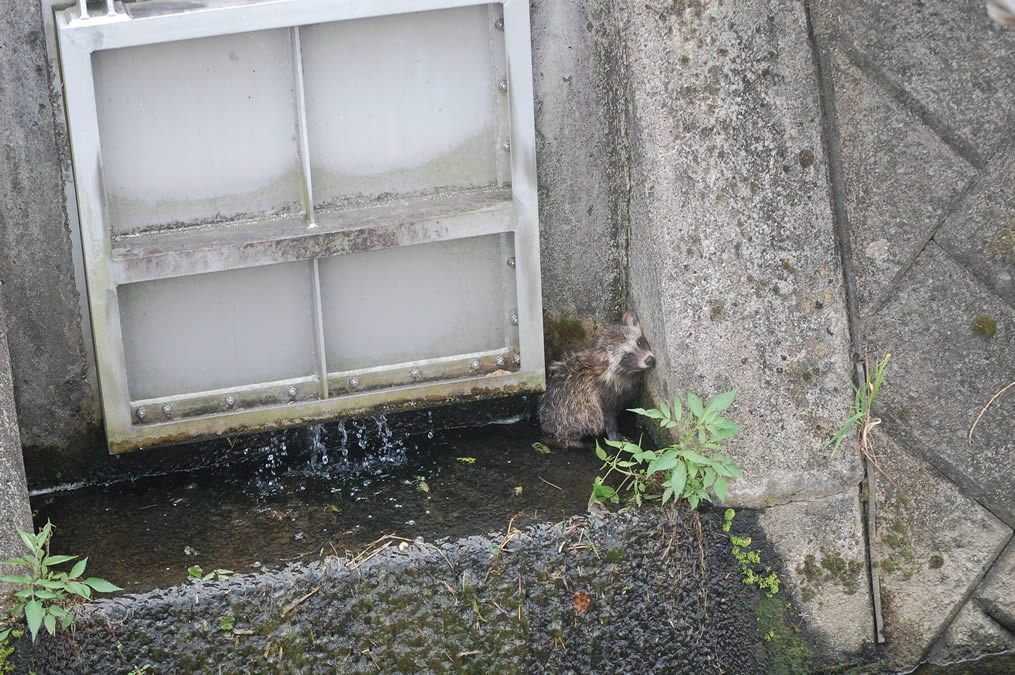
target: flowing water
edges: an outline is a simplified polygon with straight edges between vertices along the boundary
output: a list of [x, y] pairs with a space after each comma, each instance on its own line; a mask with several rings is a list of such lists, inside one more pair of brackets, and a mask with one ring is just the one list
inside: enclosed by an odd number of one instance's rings
[[36, 496], [32, 501], [37, 526], [51, 519], [56, 527], [51, 552], [88, 556], [88, 575], [102, 577], [132, 592], [187, 582], [189, 568], [199, 566], [204, 574], [216, 569], [247, 572], [325, 556], [355, 554], [384, 534], [428, 541], [504, 530], [517, 513], [516, 526], [558, 520], [584, 512], [594, 476], [601, 465], [590, 450], [541, 453], [532, 448], [538, 432], [528, 421], [464, 431], [425, 432], [416, 437], [396, 438], [383, 416], [371, 419], [308, 427], [303, 433], [275, 443], [259, 465], [139, 479], [135, 481]]

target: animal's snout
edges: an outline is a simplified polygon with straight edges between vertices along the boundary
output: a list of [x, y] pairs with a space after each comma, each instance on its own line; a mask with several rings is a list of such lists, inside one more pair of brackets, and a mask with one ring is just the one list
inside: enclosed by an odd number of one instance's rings
[[646, 368], [653, 368], [656, 364], [656, 360], [653, 355], [649, 355], [644, 361]]

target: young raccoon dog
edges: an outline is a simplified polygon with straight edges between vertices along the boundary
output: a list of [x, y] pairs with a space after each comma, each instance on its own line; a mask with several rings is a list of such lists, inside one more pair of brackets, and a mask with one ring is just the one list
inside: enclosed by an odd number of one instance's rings
[[610, 440], [620, 440], [617, 424], [618, 413], [631, 401], [637, 391], [643, 372], [655, 366], [656, 360], [647, 340], [642, 333], [637, 316], [632, 310], [624, 314], [622, 324], [608, 328], [593, 347], [569, 354], [563, 360], [552, 363], [549, 368], [546, 390], [539, 403], [540, 426], [549, 444], [558, 447], [582, 447], [581, 438], [606, 436]]

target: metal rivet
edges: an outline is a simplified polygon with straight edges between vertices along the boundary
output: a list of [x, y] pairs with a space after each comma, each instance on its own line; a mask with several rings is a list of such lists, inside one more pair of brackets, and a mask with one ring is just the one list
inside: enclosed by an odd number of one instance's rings
[[495, 29], [503, 31], [504, 29], [504, 20], [503, 18], [499, 18], [495, 20], [494, 25]]
[[171, 417], [173, 412], [173, 406], [167, 403], [162, 406], [162, 411], [166, 417]]
[[501, 148], [505, 151], [510, 151], [511, 147], [511, 145], [510, 140], [504, 139], [501, 144]]
[[231, 395], [225, 396], [224, 401], [225, 405], [230, 408], [234, 406], [236, 402], [235, 396]]
[[147, 415], [146, 409], [142, 406], [137, 408], [136, 415], [139, 420], [144, 420]]
[[507, 265], [512, 268], [516, 266], [516, 261], [515, 257], [512, 256], [507, 259]]
[[349, 380], [349, 384], [351, 388], [356, 389], [354, 388], [359, 388], [360, 384], [360, 381], [358, 377], [353, 376]]
[[516, 367], [521, 365], [521, 358], [520, 354], [516, 353], [513, 357], [513, 362]]
[[471, 371], [478, 371], [481, 365], [480, 360], [478, 359], [473, 359], [470, 363], [469, 367]]
[[421, 372], [419, 368], [417, 367], [413, 367], [410, 371], [410, 377], [413, 379], [419, 379], [421, 376]]
[[502, 80], [498, 81], [498, 87], [499, 91], [503, 92], [507, 92], [508, 88], [508, 84], [506, 80], [502, 79]]
[[503, 368], [506, 363], [506, 358], [502, 355], [498, 355], [496, 358], [496, 362], [497, 366]]
[[292, 385], [288, 387], [287, 392], [290, 398], [295, 398], [297, 395], [298, 391], [296, 387]]
[[518, 325], [519, 321], [519, 319], [517, 313], [512, 313], [510, 316], [510, 321], [512, 325]]

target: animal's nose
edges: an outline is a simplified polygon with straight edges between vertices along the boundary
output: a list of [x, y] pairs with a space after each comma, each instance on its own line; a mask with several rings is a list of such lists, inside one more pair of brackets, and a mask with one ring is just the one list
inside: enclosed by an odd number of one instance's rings
[[647, 368], [652, 368], [656, 365], [656, 361], [655, 357], [650, 355], [645, 360], [645, 364]]

